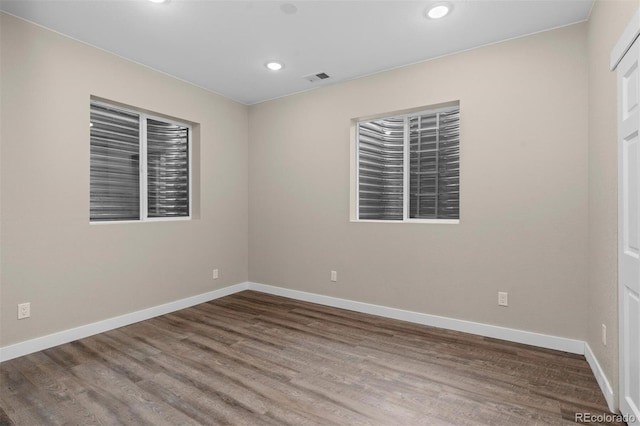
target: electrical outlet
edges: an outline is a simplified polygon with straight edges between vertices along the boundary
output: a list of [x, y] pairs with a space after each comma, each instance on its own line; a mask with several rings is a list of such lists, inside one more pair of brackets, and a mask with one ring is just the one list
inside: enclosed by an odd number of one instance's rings
[[212, 277], [214, 280], [219, 278], [219, 270], [217, 269], [213, 269]]
[[506, 292], [498, 292], [498, 305], [501, 306], [508, 306], [508, 293]]
[[30, 303], [20, 303], [22, 304], [18, 304], [18, 320], [28, 318], [30, 317]]
[[333, 282], [337, 282], [337, 271], [333, 271], [332, 269], [331, 274], [331, 281]]
[[602, 324], [602, 341], [603, 345], [607, 345], [606, 327], [606, 325], [604, 324]]

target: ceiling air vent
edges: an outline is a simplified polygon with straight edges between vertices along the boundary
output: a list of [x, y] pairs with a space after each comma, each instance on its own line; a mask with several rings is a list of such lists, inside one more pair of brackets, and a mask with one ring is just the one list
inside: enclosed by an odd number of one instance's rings
[[323, 72], [320, 73], [318, 73], [309, 75], [302, 77], [306, 80], [312, 83], [330, 78], [331, 77], [327, 74]]

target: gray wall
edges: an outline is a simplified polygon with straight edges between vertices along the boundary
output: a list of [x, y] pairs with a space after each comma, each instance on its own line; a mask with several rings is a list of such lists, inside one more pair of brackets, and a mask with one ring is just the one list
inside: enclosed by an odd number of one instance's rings
[[[198, 294], [247, 280], [248, 260], [248, 182], [247, 159], [248, 137], [248, 107], [2, 13], [0, 17], [1, 81], [1, 219], [2, 242], [1, 271], [1, 322], [0, 347], [6, 345]], [[91, 94], [200, 124], [199, 167], [194, 167], [198, 218], [191, 221], [155, 223], [89, 225], [89, 101]], [[32, 318], [16, 321], [16, 304], [31, 301]], [[212, 268], [220, 268], [220, 277], [216, 282], [211, 279]]]
[[[586, 338], [587, 302], [587, 75], [586, 24], [580, 24], [502, 43], [252, 106], [249, 114], [250, 132], [249, 166], [250, 183], [250, 281], [433, 314], [578, 339]], [[349, 221], [350, 181], [350, 127], [354, 118], [461, 100], [461, 219], [459, 225], [356, 223]], [[510, 307], [497, 306], [497, 291], [509, 291]], [[338, 283], [329, 282], [331, 269], [338, 270]]]

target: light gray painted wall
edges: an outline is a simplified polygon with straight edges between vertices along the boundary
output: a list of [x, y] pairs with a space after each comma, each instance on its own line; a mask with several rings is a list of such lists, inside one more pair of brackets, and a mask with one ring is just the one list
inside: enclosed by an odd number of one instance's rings
[[[0, 17], [1, 61], [1, 216], [2, 245], [1, 262], [1, 322], [0, 347], [14, 343], [198, 294], [247, 280], [248, 260], [248, 151], [248, 107], [2, 13]], [[198, 218], [190, 221], [132, 224], [89, 225], [89, 101], [91, 94], [199, 124], [199, 165], [194, 171]], [[17, 321], [16, 304], [31, 301], [31, 319]], [[212, 268], [220, 268], [220, 280], [212, 281]]]
[[[249, 163], [250, 177], [250, 280], [257, 282], [421, 312], [584, 340], [587, 316], [587, 72], [586, 24], [578, 24], [327, 87], [322, 89], [251, 106]], [[349, 221], [350, 161], [350, 125], [355, 118], [452, 101], [461, 100], [461, 223], [457, 225], [354, 223]], [[510, 307], [497, 306], [497, 291], [509, 291]], [[338, 270], [338, 283], [329, 282], [331, 269]]]

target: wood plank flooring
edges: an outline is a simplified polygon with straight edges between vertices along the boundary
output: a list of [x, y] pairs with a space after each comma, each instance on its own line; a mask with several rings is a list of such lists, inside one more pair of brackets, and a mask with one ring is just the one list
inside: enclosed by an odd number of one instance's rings
[[606, 403], [584, 357], [367, 315], [249, 291], [245, 291], [191, 308], [49, 349], [0, 364], [0, 425], [110, 424], [155, 425], [468, 425], [572, 425], [575, 412], [607, 413]]

